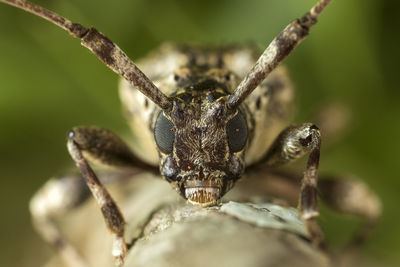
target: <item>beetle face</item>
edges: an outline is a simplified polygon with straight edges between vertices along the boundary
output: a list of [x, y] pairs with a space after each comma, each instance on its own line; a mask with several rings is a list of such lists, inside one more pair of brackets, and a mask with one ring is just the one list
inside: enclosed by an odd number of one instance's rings
[[156, 142], [159, 150], [160, 160], [160, 170], [162, 175], [182, 196], [195, 205], [207, 206], [215, 204], [234, 184], [244, 171], [244, 152], [248, 138], [248, 129], [246, 117], [240, 110], [228, 110], [225, 99], [228, 94], [223, 85], [213, 80], [204, 80], [192, 85], [188, 86], [175, 96], [173, 108], [170, 112], [161, 111], [156, 120], [154, 130]]

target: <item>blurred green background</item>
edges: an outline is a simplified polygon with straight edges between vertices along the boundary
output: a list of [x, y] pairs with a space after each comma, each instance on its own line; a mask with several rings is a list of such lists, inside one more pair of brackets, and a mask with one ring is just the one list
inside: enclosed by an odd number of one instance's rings
[[[1, 217], [0, 222], [0, 261], [2, 266], [37, 266], [43, 263], [51, 251], [32, 230], [28, 208], [29, 198], [49, 177], [62, 174], [72, 166], [65, 145], [67, 130], [76, 125], [99, 125], [121, 133], [129, 131], [121, 114], [117, 91], [117, 77], [66, 33], [47, 22], [11, 7], [0, 5], [0, 166], [1, 173], [0, 198]], [[317, 107], [329, 101], [344, 103], [351, 109], [354, 116], [347, 135], [337, 146], [322, 151], [321, 173], [345, 174], [353, 173], [367, 181], [384, 201], [384, 212], [378, 228], [363, 250], [364, 260], [380, 266], [395, 266], [400, 264], [400, 216], [398, 210], [400, 199], [399, 159], [400, 143], [398, 72], [399, 55], [398, 50], [399, 39], [398, 4], [394, 1], [372, 0], [335, 0], [322, 16], [310, 36], [286, 61], [297, 89], [298, 114], [295, 121], [303, 121], [310, 117]], [[165, 41], [194, 42], [209, 44], [238, 43], [252, 41], [264, 47], [290, 21], [306, 12], [317, 1], [311, 0], [260, 0], [256, 1], [222, 0], [185, 1], [137, 0], [104, 1], [55, 0], [37, 2], [73, 20], [88, 26], [93, 25], [112, 39], [135, 60]], [[324, 210], [320, 219], [330, 241], [339, 248], [359, 222]]]

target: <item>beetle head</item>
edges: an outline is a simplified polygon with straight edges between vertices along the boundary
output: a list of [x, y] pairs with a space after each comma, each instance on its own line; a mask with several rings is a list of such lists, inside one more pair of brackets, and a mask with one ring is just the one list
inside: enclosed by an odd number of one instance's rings
[[206, 79], [180, 89], [173, 98], [173, 108], [169, 111], [162, 110], [158, 113], [154, 122], [154, 134], [160, 157], [160, 170], [162, 175], [182, 196], [195, 205], [207, 206], [215, 204], [234, 184], [244, 171], [244, 153], [248, 138], [248, 126], [245, 112], [240, 109], [230, 110], [227, 105], [226, 100], [229, 94], [224, 85], [214, 80]]

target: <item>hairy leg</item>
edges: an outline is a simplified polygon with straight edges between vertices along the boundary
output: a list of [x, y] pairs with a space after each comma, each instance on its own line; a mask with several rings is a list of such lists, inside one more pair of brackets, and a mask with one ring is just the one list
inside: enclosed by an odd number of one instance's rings
[[[90, 197], [91, 193], [81, 175], [76, 174], [70, 174], [60, 177], [50, 179], [35, 193], [30, 202], [30, 211], [34, 227], [41, 237], [55, 249], [68, 266], [89, 266], [88, 262], [80, 255], [74, 244], [72, 245], [58, 225], [59, 220], [68, 215], [73, 211], [79, 209]], [[113, 171], [109, 172], [102, 172], [100, 176], [102, 183], [107, 184], [114, 184], [130, 178], [141, 172], [137, 170], [124, 171], [117, 172]]]
[[111, 167], [124, 168], [132, 168], [137, 167], [147, 170], [154, 170], [153, 166], [147, 164], [136, 157], [122, 140], [112, 132], [108, 130], [96, 127], [81, 127], [73, 129], [69, 134], [67, 146], [71, 156], [80, 170], [83, 178], [88, 186], [100, 208], [107, 227], [113, 237], [113, 246], [112, 253], [118, 266], [123, 264], [127, 248], [124, 237], [125, 223], [122, 213], [116, 203], [107, 190], [98, 178], [96, 174], [88, 163], [87, 159], [97, 163]]
[[[360, 218], [363, 222], [361, 226], [350, 239], [343, 250], [342, 257], [338, 257], [342, 261], [350, 261], [355, 252], [367, 239], [378, 222], [382, 210], [381, 201], [374, 191], [369, 188], [367, 184], [360, 179], [353, 176], [330, 176], [320, 175], [317, 188], [318, 194], [323, 202], [335, 211], [344, 214]], [[285, 200], [291, 205], [296, 205], [301, 186], [301, 177], [298, 173], [294, 173], [277, 170], [272, 170], [265, 166], [257, 166], [249, 169], [248, 176], [253, 183], [243, 183], [239, 186], [247, 187], [244, 192], [255, 192], [261, 194], [265, 194], [271, 197]]]
[[299, 158], [308, 152], [309, 154], [307, 166], [302, 179], [298, 206], [302, 217], [306, 220], [312, 241], [317, 246], [323, 246], [323, 234], [314, 218], [319, 215], [317, 208], [317, 175], [319, 160], [321, 138], [319, 129], [313, 124], [309, 123], [303, 123], [305, 124], [294, 126], [290, 126], [283, 130], [272, 144], [271, 147], [264, 157], [257, 164], [263, 164], [269, 167], [274, 167], [289, 163]]
[[[87, 262], [81, 257], [72, 244], [69, 243], [55, 223], [56, 219], [61, 217], [84, 202], [92, 193], [102, 212], [107, 227], [113, 236], [114, 240], [112, 253], [116, 259], [116, 263], [121, 265], [126, 253], [126, 246], [124, 238], [124, 219], [118, 206], [102, 183], [112, 183], [144, 170], [154, 172], [158, 169], [139, 160], [122, 140], [110, 131], [95, 127], [80, 127], [72, 129], [68, 138], [68, 148], [72, 157], [81, 171], [82, 175], [71, 175], [57, 179], [51, 179], [35, 194], [30, 203], [30, 207], [34, 223], [37, 230], [46, 241], [54, 246], [69, 266], [87, 266]], [[88, 163], [87, 159], [100, 165], [117, 168], [119, 172], [113, 171], [103, 175], [100, 180]]]

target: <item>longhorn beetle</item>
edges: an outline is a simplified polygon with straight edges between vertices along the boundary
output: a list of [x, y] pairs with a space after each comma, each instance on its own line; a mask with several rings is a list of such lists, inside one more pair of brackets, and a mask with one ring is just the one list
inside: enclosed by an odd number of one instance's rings
[[[308, 154], [308, 161], [301, 183], [299, 202], [299, 212], [306, 223], [313, 243], [319, 247], [323, 242], [323, 235], [314, 217], [318, 216], [317, 201], [317, 175], [321, 142], [320, 130], [312, 122], [284, 127], [292, 100], [292, 87], [283, 67], [277, 67], [308, 34], [322, 12], [332, 0], [321, 0], [299, 19], [293, 21], [277, 35], [260, 56], [254, 48], [247, 46], [229, 46], [208, 48], [185, 45], [175, 46], [164, 46], [141, 62], [140, 70], [119, 47], [95, 28], [87, 28], [39, 6], [22, 0], [0, 0], [5, 3], [12, 5], [44, 18], [62, 28], [76, 38], [105, 64], [123, 78], [120, 84], [120, 94], [129, 122], [134, 133], [148, 148], [148, 154], [146, 159], [134, 153], [122, 140], [109, 130], [96, 127], [76, 127], [69, 132], [67, 144], [68, 150], [93, 196], [99, 205], [107, 226], [113, 237], [113, 254], [117, 266], [122, 264], [128, 250], [124, 237], [125, 220], [118, 206], [96, 175], [88, 161], [114, 167], [129, 167], [151, 172], [157, 172], [185, 199], [192, 204], [205, 207], [217, 205], [222, 196], [228, 192], [242, 176], [246, 168], [269, 168], [283, 165]], [[62, 195], [58, 203], [41, 191], [31, 201], [31, 211], [37, 227], [44, 239], [57, 247], [63, 255], [79, 257], [48, 217], [56, 209], [66, 209], [80, 201], [84, 189], [82, 185], [70, 180], [66, 182], [55, 181], [45, 186], [53, 188], [73, 186], [73, 195]], [[365, 218], [366, 226], [356, 240], [361, 239], [380, 213], [379, 201], [362, 183], [330, 180], [331, 190], [324, 190], [327, 199], [339, 210], [357, 214]], [[360, 206], [359, 201], [362, 196], [370, 205]]]

